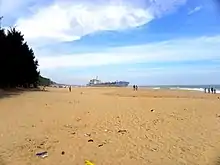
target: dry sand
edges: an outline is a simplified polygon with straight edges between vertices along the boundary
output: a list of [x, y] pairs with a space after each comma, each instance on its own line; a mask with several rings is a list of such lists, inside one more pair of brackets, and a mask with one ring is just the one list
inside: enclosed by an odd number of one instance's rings
[[[97, 165], [217, 165], [220, 154], [220, 95], [216, 94], [214, 95], [197, 92], [181, 91], [155, 90], [146, 90], [142, 89], [136, 92], [131, 89], [119, 88], [73, 88], [71, 93], [66, 89], [54, 89], [50, 88], [48, 92], [25, 92], [18, 95], [10, 95], [0, 98], [0, 165], [83, 165], [85, 160], [89, 160], [93, 162]], [[49, 156], [45, 158], [35, 156], [36, 152], [47, 151]]]

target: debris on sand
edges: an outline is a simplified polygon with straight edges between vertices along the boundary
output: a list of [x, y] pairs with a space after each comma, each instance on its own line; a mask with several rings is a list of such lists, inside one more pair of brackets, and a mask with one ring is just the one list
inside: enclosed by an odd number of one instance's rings
[[86, 160], [85, 161], [85, 165], [96, 165], [90, 161]]
[[91, 133], [85, 133], [84, 136], [90, 137], [91, 135]]
[[121, 134], [127, 133], [127, 130], [119, 130], [118, 133], [123, 133]]
[[99, 144], [98, 147], [101, 147], [105, 144]]
[[77, 122], [81, 121], [81, 118], [78, 117], [76, 120]]
[[93, 139], [89, 139], [88, 142], [94, 142]]
[[71, 124], [67, 124], [63, 126], [67, 128], [72, 128], [72, 125]]
[[109, 140], [106, 140], [104, 141], [100, 144], [97, 146], [100, 147], [105, 146], [103, 145], [109, 143]]
[[36, 156], [43, 158], [48, 157], [48, 152], [44, 151], [45, 152], [40, 152], [36, 153]]
[[151, 112], [154, 112], [154, 109], [151, 109]]
[[63, 151], [60, 153], [63, 155], [66, 153]]
[[216, 117], [220, 117], [220, 114], [216, 114]]
[[104, 132], [109, 133], [111, 132], [111, 130], [105, 129]]

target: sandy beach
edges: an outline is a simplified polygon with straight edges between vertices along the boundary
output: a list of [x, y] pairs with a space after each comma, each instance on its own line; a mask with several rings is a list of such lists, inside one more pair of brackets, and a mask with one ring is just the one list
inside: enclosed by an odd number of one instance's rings
[[[201, 92], [189, 91], [153, 90], [141, 89], [138, 91], [134, 91], [130, 88], [73, 88], [71, 93], [66, 89], [48, 88], [47, 92], [39, 91], [29, 92], [25, 92], [15, 95], [7, 95], [0, 97], [0, 165], [85, 165], [84, 160], [89, 160], [96, 165], [216, 165], [220, 164], [220, 94], [205, 94]], [[36, 156], [37, 152], [48, 151], [48, 157], [44, 158]]]

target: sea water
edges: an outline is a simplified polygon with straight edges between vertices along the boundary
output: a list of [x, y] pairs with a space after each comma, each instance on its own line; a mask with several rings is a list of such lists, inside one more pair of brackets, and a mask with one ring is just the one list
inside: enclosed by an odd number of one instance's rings
[[204, 88], [210, 88], [212, 87], [216, 89], [216, 93], [220, 93], [220, 85], [160, 85], [156, 86], [139, 86], [142, 88], [158, 89], [163, 89], [178, 90], [183, 90], [198, 91], [204, 92]]

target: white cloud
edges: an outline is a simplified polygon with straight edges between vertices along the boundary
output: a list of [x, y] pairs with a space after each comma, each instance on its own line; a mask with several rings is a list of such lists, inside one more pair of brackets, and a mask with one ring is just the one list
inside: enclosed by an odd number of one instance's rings
[[202, 8], [202, 6], [198, 6], [188, 12], [188, 15], [190, 15], [201, 10]]
[[115, 30], [142, 25], [152, 20], [153, 16], [146, 10], [141, 9], [137, 8], [133, 8], [130, 6], [108, 6], [110, 5], [101, 6], [89, 4], [85, 6], [72, 3], [67, 5], [59, 4], [55, 4], [51, 6], [44, 8], [40, 10], [33, 16], [29, 18], [25, 19], [19, 19], [17, 22], [18, 27], [24, 33], [27, 40], [42, 38], [50, 38], [59, 41], [71, 41], [76, 40], [85, 35], [101, 30]]
[[136, 1], [131, 1], [127, 0], [121, 1], [111, 0], [104, 3], [97, 3], [88, 2], [84, 1], [80, 2], [72, 1], [57, 1], [53, 4], [46, 7], [42, 7], [35, 11], [34, 10], [34, 14], [28, 17], [18, 19], [16, 23], [18, 28], [24, 33], [25, 37], [28, 41], [42, 42], [44, 39], [44, 42], [67, 41], [71, 41], [79, 39], [83, 36], [97, 31], [106, 30], [119, 30], [143, 25], [149, 22], [154, 19], [154, 18], [174, 9], [176, 6], [184, 4], [186, 0], [166, 0], [166, 2], [159, 0], [152, 2], [152, 0], [148, 0], [148, 4], [143, 0], [138, 0], [146, 4], [144, 7], [140, 5], [134, 5]]
[[75, 54], [69, 54], [59, 55], [52, 51], [52, 56], [44, 56], [42, 51], [42, 56], [38, 56], [39, 61], [41, 70], [42, 69], [65, 68], [69, 67], [76, 68], [85, 67], [106, 65], [117, 64], [134, 64], [140, 62], [173, 62], [193, 60], [220, 60], [219, 50], [220, 40], [220, 36], [216, 36], [212, 37], [204, 37], [184, 39], [165, 41], [167, 42], [154, 43], [143, 45], [127, 47], [113, 48], [104, 52], [93, 53]]

